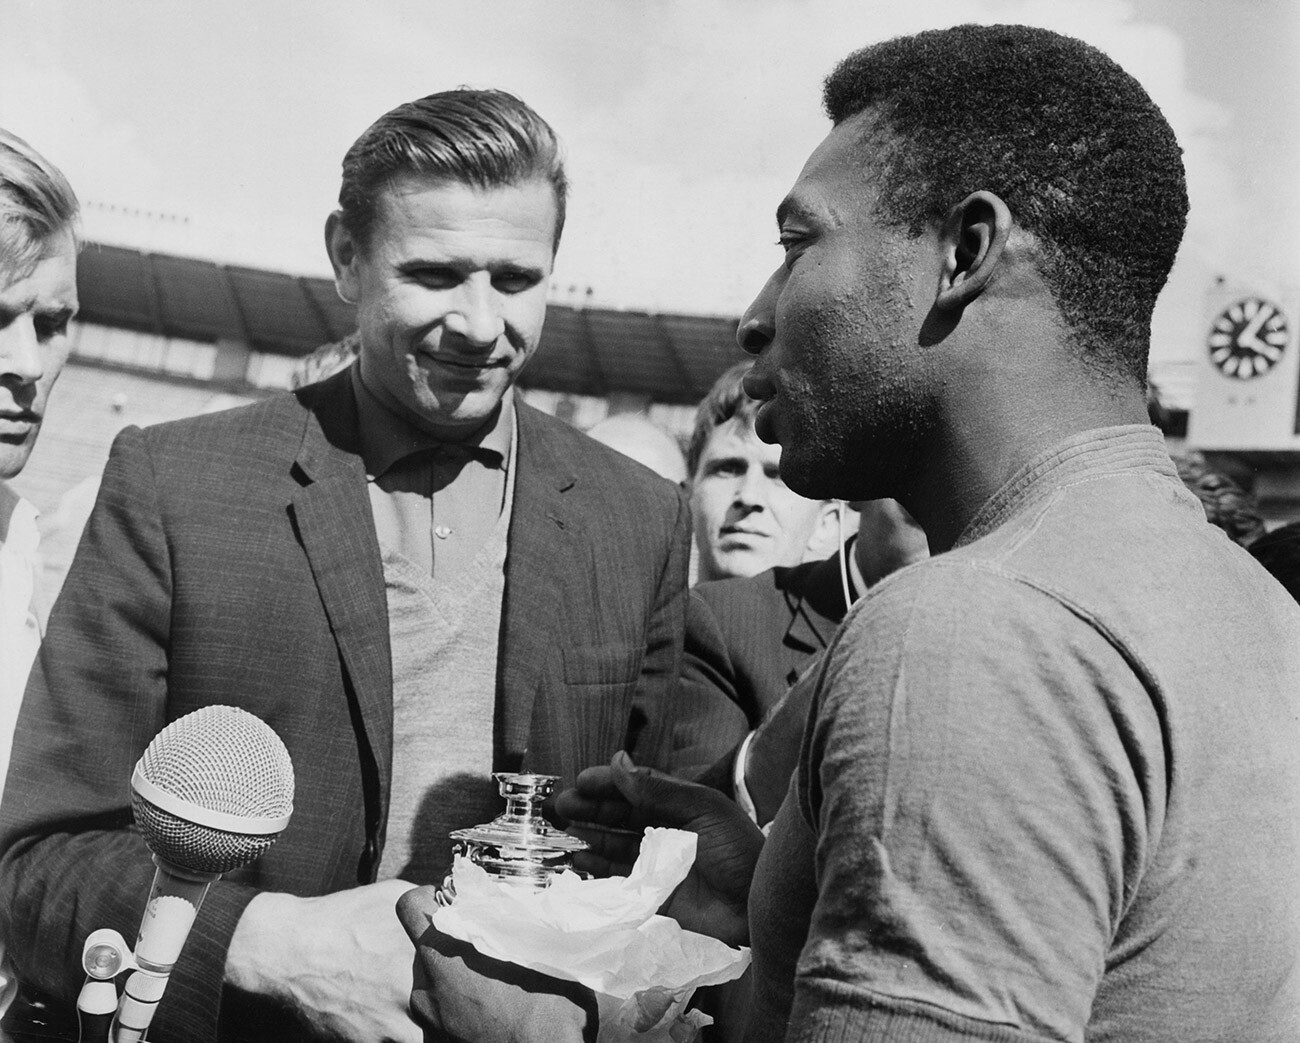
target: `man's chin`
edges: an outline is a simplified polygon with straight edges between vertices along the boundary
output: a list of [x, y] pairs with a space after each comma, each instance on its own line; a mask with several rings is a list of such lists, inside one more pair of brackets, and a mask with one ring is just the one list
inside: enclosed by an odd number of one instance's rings
[[417, 403], [421, 418], [430, 429], [447, 432], [475, 430], [489, 420], [496, 412], [509, 385], [505, 387], [477, 389], [468, 393], [449, 392], [442, 390], [436, 393], [419, 394]]
[[724, 552], [716, 556], [716, 569], [722, 577], [751, 577], [767, 570], [775, 564], [771, 559], [771, 555], [753, 550], [746, 549]]
[[780, 462], [780, 476], [790, 490], [810, 500], [838, 499], [848, 501], [874, 499], [891, 496], [889, 492], [877, 490], [868, 483], [859, 469], [846, 468], [837, 462], [802, 456], [787, 449], [782, 455]]
[[31, 452], [33, 440], [29, 439], [13, 442], [0, 438], [0, 480], [7, 480], [17, 477], [26, 464]]
[[779, 464], [780, 478], [790, 490], [808, 499], [844, 498], [837, 493], [817, 491], [827, 484], [827, 476], [816, 460], [806, 458], [795, 449], [784, 447]]

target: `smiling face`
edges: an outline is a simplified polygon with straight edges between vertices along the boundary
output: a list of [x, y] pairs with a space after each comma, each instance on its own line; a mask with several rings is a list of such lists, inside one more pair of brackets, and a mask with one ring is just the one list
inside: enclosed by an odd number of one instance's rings
[[826, 507], [822, 501], [808, 500], [791, 491], [777, 473], [781, 449], [759, 441], [749, 423], [732, 419], [714, 428], [703, 450], [690, 493], [701, 581], [737, 576], [752, 576], [773, 567], [794, 565], [803, 560], [811, 538]]
[[69, 354], [68, 325], [78, 306], [76, 282], [76, 245], [71, 231], [62, 231], [51, 237], [32, 271], [0, 286], [0, 479], [14, 478], [23, 468], [37, 439], [51, 390]]
[[929, 424], [930, 361], [917, 340], [937, 279], [933, 242], [925, 236], [915, 239], [876, 216], [870, 139], [862, 136], [868, 112], [841, 123], [817, 149], [777, 213], [785, 259], [743, 317], [737, 336], [743, 349], [759, 357], [744, 383], [747, 394], [765, 401], [755, 421], [759, 438], [782, 445], [781, 474], [790, 487], [807, 496], [867, 499], [897, 494], [898, 477], [916, 456]]
[[393, 180], [376, 202], [376, 218], [364, 242], [358, 242], [334, 214], [327, 226], [327, 240], [340, 294], [356, 304], [361, 341], [360, 363], [363, 382], [375, 395], [433, 433], [452, 440], [467, 436], [489, 419], [537, 347], [543, 326], [548, 282], [553, 263], [557, 210], [553, 187], [544, 179], [485, 189], [410, 175]]

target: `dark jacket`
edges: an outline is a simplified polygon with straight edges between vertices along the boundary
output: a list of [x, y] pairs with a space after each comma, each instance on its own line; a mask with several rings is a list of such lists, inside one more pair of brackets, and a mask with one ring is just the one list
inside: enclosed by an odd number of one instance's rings
[[699, 584], [691, 590], [687, 608], [687, 628], [681, 681], [682, 697], [694, 705], [710, 708], [709, 727], [686, 721], [679, 729], [678, 743], [687, 762], [712, 765], [696, 775], [700, 780], [732, 794], [731, 772], [736, 748], [750, 730], [755, 729], [826, 646], [846, 612], [837, 554], [823, 561], [771, 569], [753, 577], [722, 579]]

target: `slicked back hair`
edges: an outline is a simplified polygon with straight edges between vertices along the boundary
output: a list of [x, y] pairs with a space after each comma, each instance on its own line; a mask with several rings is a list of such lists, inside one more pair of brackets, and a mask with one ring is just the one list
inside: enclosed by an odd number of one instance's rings
[[1152, 309], [1171, 269], [1185, 226], [1188, 204], [1181, 150], [1167, 121], [1136, 80], [1100, 51], [1080, 41], [1042, 29], [1016, 25], [965, 25], [891, 40], [858, 51], [842, 61], [824, 83], [824, 107], [836, 125], [869, 108], [880, 116], [886, 139], [873, 165], [881, 180], [881, 217], [916, 234], [946, 218], [952, 207], [977, 190], [993, 191], [1004, 200], [1017, 224], [1035, 235], [1042, 249], [1039, 272], [1054, 295], [1074, 345], [1102, 376], [1145, 381]]
[[568, 186], [560, 143], [550, 125], [520, 99], [504, 91], [461, 87], [402, 104], [382, 116], [361, 135], [344, 156], [339, 203], [343, 224], [358, 242], [365, 243], [374, 221], [377, 196], [395, 179], [412, 173], [436, 181], [467, 184], [482, 189], [505, 187], [537, 179], [548, 181], [554, 189], [557, 211], [554, 244], [557, 248], [565, 219]]
[[732, 420], [752, 424], [761, 402], [746, 395], [741, 382], [753, 365], [752, 360], [746, 360], [732, 366], [717, 379], [697, 408], [694, 425], [687, 450], [687, 479], [693, 481], [710, 436], [715, 429]]
[[26, 276], [37, 263], [49, 238], [64, 230], [74, 232], [80, 206], [70, 184], [59, 170], [22, 139], [0, 128], [0, 281], [9, 282]]

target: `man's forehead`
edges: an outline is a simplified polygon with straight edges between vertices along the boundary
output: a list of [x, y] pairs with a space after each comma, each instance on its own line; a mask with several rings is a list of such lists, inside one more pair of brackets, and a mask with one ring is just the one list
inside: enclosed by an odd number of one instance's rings
[[376, 199], [382, 204], [401, 206], [403, 202], [426, 194], [477, 201], [485, 206], [499, 205], [502, 200], [527, 198], [530, 205], [544, 207], [553, 212], [558, 210], [558, 198], [553, 184], [542, 176], [524, 178], [499, 184], [484, 184], [437, 175], [412, 171], [398, 174], [391, 178], [377, 194]]
[[714, 456], [742, 455], [764, 457], [775, 453], [779, 455], [780, 448], [763, 442], [758, 438], [752, 419], [731, 417], [715, 427], [711, 432], [704, 451], [705, 455]]
[[417, 174], [403, 174], [388, 183], [376, 196], [376, 228], [405, 233], [426, 230], [474, 237], [481, 234], [502, 235], [508, 238], [535, 238], [553, 255], [559, 214], [554, 186], [541, 177], [501, 185], [481, 186], [468, 182]]
[[873, 161], [879, 157], [884, 140], [875, 113], [867, 110], [836, 125], [809, 156], [794, 186], [777, 207], [778, 227], [792, 221], [814, 224], [837, 220], [845, 208], [873, 199], [878, 188], [879, 166]]
[[76, 280], [76, 241], [71, 231], [62, 230], [45, 241], [41, 254], [34, 263], [18, 270], [0, 271], [0, 294], [8, 310], [21, 312], [39, 309], [44, 311], [65, 310], [76, 311], [79, 304]]

